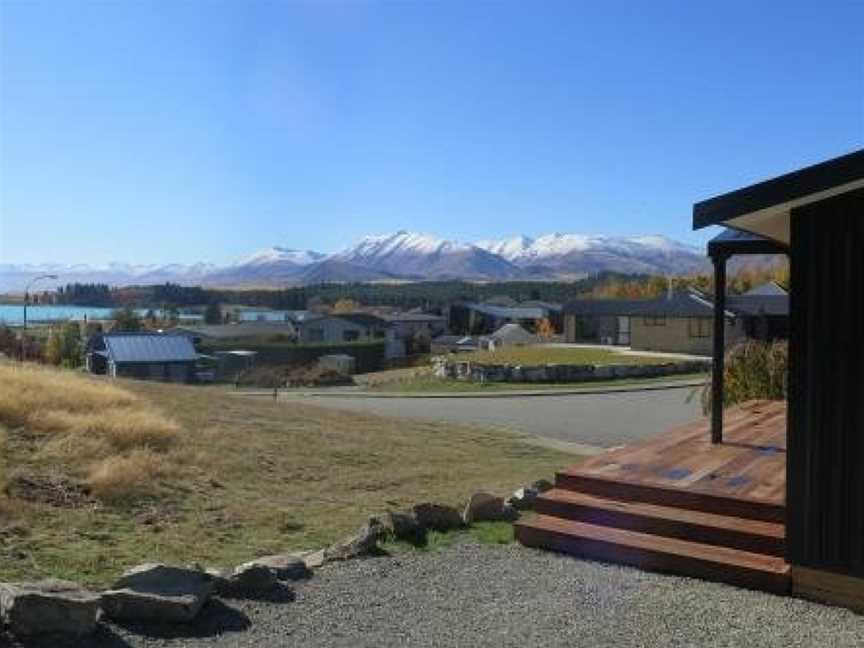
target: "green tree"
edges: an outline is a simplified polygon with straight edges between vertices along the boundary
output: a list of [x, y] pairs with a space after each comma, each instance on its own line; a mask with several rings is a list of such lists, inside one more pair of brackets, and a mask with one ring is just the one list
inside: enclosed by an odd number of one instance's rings
[[206, 308], [204, 314], [204, 320], [206, 324], [221, 324], [223, 321], [220, 305], [216, 302], [211, 302]]
[[111, 317], [115, 322], [114, 331], [125, 332], [134, 332], [142, 330], [142, 320], [134, 310], [129, 307], [124, 307], [113, 311]]
[[52, 364], [69, 368], [73, 368], [81, 365], [81, 337], [79, 324], [73, 322], [69, 322], [60, 326], [52, 328], [44, 349], [44, 354], [46, 361]]

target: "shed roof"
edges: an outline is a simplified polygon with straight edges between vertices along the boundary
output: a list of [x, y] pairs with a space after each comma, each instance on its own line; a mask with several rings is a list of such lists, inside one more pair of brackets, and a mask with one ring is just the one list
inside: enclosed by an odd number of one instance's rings
[[208, 325], [183, 326], [168, 330], [167, 333], [175, 335], [189, 335], [215, 339], [233, 339], [250, 338], [269, 335], [290, 334], [294, 332], [294, 327], [290, 321], [261, 321], [253, 320], [239, 323]]
[[518, 344], [530, 344], [538, 342], [539, 337], [527, 331], [521, 325], [514, 323], [509, 323], [502, 326], [488, 337], [503, 343]]
[[[667, 296], [651, 299], [629, 300], [608, 299], [604, 300], [576, 300], [565, 305], [564, 313], [586, 316], [638, 316], [661, 317], [713, 317], [713, 303], [706, 295], [694, 290], [675, 291], [671, 297]], [[726, 313], [731, 316], [731, 312]]]
[[116, 363], [131, 362], [184, 362], [197, 360], [197, 354], [190, 338], [182, 335], [168, 335], [156, 333], [110, 333], [104, 335], [104, 341], [109, 358]]

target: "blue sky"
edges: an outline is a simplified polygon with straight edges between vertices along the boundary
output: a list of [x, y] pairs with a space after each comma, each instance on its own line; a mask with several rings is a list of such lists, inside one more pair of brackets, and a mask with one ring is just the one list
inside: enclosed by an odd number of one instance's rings
[[688, 228], [693, 201], [864, 146], [864, 2], [527, 2], [141, 2], [0, 2], [0, 262], [225, 261], [273, 244], [332, 251], [363, 235], [409, 228], [465, 240], [556, 231], [617, 234], [659, 233], [699, 244], [705, 236]]

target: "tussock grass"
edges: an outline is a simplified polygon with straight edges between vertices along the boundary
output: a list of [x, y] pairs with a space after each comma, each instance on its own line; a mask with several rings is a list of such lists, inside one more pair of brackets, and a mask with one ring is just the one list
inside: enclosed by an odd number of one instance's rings
[[83, 480], [98, 496], [115, 501], [151, 493], [156, 481], [175, 460], [181, 435], [181, 426], [163, 415], [145, 400], [118, 386], [65, 371], [42, 367], [0, 363], [0, 423], [9, 430], [18, 430], [37, 439], [30, 466], [37, 471], [40, 458], [46, 464], [60, 464], [69, 476]]
[[[726, 407], [753, 400], [783, 400], [787, 399], [788, 381], [788, 344], [784, 342], [767, 343], [753, 340], [748, 340], [735, 345], [726, 352], [724, 367], [724, 403]], [[709, 414], [711, 407], [711, 386], [710, 377], [701, 392], [701, 402], [704, 413]]]
[[[516, 434], [479, 427], [390, 419], [237, 394], [219, 387], [199, 387], [119, 380], [110, 384], [78, 374], [33, 369], [14, 377], [3, 371], [1, 388], [5, 395], [18, 376], [30, 388], [41, 379], [69, 393], [81, 391], [91, 404], [80, 408], [74, 396], [53, 400], [47, 388], [30, 396], [30, 410], [0, 413], [0, 429], [7, 428], [0, 460], [0, 480], [20, 485], [0, 498], [0, 581], [58, 576], [98, 587], [110, 582], [127, 566], [148, 560], [228, 566], [270, 553], [321, 547], [355, 531], [369, 515], [431, 499], [461, 507], [471, 491], [482, 490], [505, 494], [540, 477], [550, 478], [556, 469], [579, 462], [580, 458], [525, 442]], [[62, 478], [79, 478], [89, 488], [87, 504], [59, 506], [51, 485], [72, 491], [74, 485]], [[27, 483], [43, 484], [43, 497], [26, 499], [17, 495]], [[16, 476], [22, 471], [51, 479], [23, 481]], [[26, 534], [3, 534], [8, 525], [26, 529]]]

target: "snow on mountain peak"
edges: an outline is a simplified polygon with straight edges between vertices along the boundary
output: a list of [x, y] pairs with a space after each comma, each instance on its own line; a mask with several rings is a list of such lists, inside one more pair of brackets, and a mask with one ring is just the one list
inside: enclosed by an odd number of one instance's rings
[[324, 258], [325, 255], [317, 252], [306, 250], [298, 250], [277, 246], [274, 246], [261, 250], [242, 260], [235, 265], [268, 265], [276, 263], [288, 263], [299, 266], [303, 266], [310, 265]]

